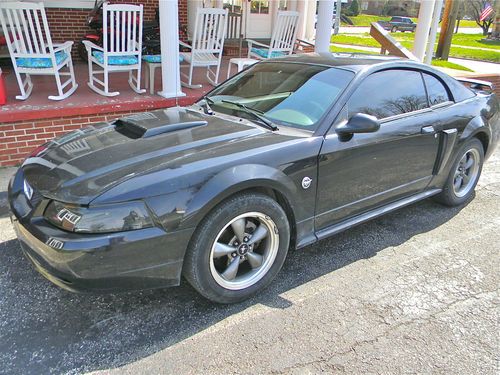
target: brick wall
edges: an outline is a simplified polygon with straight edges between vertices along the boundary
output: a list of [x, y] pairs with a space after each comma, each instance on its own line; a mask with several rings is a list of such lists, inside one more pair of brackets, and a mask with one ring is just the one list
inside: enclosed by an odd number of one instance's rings
[[[74, 58], [78, 58], [77, 49], [78, 43], [86, 33], [92, 31], [86, 24], [86, 19], [91, 10], [87, 9], [48, 8], [46, 8], [46, 12], [52, 39], [56, 43], [67, 41], [75, 41], [72, 52]], [[158, 0], [110, 0], [111, 3], [144, 4], [144, 21], [154, 21], [156, 9], [158, 8]], [[187, 0], [179, 0], [179, 25], [181, 30], [180, 37], [185, 39], [185, 27], [187, 27]]]
[[113, 120], [133, 112], [132, 110], [125, 112], [121, 112], [109, 113], [101, 115], [70, 117], [47, 119], [34, 120], [4, 124], [0, 124], [0, 155], [0, 166], [14, 166], [20, 164], [26, 157], [31, 152], [37, 147], [53, 138], [74, 130], [87, 126], [93, 123]]

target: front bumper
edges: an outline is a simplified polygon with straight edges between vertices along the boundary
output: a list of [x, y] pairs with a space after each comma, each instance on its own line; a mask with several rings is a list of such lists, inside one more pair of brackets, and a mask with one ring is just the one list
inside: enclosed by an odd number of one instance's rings
[[10, 185], [9, 196], [12, 222], [23, 251], [26, 256], [40, 273], [55, 284], [65, 289], [76, 292], [123, 291], [137, 289], [146, 289], [179, 285], [184, 255], [193, 230], [187, 229], [168, 233], [162, 228], [156, 227], [105, 234], [82, 234], [63, 231], [51, 225], [41, 216], [37, 214], [37, 207], [32, 207], [29, 214], [21, 210], [30, 208], [24, 194], [15, 191]]

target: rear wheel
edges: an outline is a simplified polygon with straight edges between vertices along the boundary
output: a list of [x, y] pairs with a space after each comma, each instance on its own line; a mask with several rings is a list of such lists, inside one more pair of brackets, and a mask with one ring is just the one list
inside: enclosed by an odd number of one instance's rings
[[397, 32], [397, 28], [395, 25], [393, 28], [392, 26], [391, 32], [394, 32], [392, 33]]
[[184, 263], [183, 273], [185, 277], [196, 290], [205, 297], [215, 302], [230, 303], [241, 301], [260, 291], [272, 281], [283, 265], [288, 250], [290, 235], [289, 225], [286, 214], [278, 203], [266, 195], [250, 193], [233, 196], [217, 206], [202, 222], [192, 238]]
[[478, 139], [474, 138], [465, 143], [460, 150], [447, 179], [442, 192], [436, 196], [436, 200], [448, 206], [454, 206], [462, 204], [469, 200], [473, 194], [481, 173], [484, 159], [484, 150], [481, 142]]

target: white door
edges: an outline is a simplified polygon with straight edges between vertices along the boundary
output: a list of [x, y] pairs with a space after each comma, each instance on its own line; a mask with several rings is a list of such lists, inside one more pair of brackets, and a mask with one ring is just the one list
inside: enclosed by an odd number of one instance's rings
[[270, 38], [272, 30], [272, 16], [270, 6], [271, 1], [259, 0], [252, 0], [245, 3], [245, 10], [246, 14], [246, 38]]

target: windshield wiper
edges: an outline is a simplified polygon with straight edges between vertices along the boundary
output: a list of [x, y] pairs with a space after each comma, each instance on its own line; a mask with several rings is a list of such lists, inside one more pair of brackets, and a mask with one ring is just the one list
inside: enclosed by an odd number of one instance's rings
[[244, 112], [249, 114], [253, 116], [257, 119], [268, 128], [272, 130], [273, 131], [279, 130], [277, 126], [272, 122], [261, 114], [264, 112], [250, 108], [245, 105], [241, 103], [227, 100], [222, 100], [223, 103], [225, 103], [237, 106], [239, 108], [244, 110]]
[[210, 104], [214, 104], [214, 102], [211, 98], [206, 95], [205, 95], [201, 98], [205, 100], [205, 105], [201, 107], [204, 109], [205, 114], [209, 115], [213, 115], [214, 113], [215, 112], [211, 109]]

